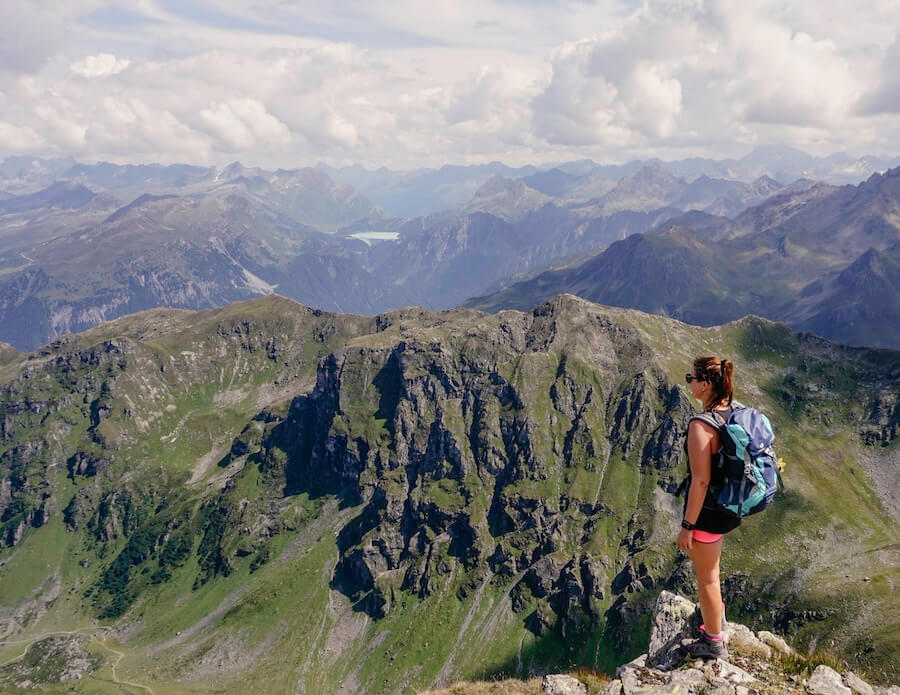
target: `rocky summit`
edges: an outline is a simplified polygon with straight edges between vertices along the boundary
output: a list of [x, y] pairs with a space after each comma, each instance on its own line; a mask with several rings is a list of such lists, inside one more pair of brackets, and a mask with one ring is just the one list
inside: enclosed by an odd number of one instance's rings
[[897, 686], [872, 686], [850, 670], [837, 671], [826, 663], [817, 663], [822, 657], [812, 658], [799, 654], [779, 637], [761, 629], [757, 634], [741, 623], [728, 623], [724, 633], [731, 655], [728, 661], [721, 659], [706, 661], [688, 659], [679, 647], [683, 641], [695, 638], [699, 633], [699, 606], [685, 598], [664, 590], [660, 594], [653, 613], [649, 650], [617, 669], [612, 679], [584, 670], [571, 674], [551, 674], [528, 683], [511, 680], [493, 683], [456, 683], [448, 689], [428, 692], [423, 695], [488, 695], [492, 693], [519, 693], [523, 695], [701, 695], [713, 693], [720, 695], [895, 695], [900, 692]]
[[[691, 567], [674, 546], [682, 502], [673, 494], [684, 474], [683, 435], [693, 408], [682, 378], [696, 354], [727, 355], [737, 366], [737, 399], [761, 408], [773, 420], [787, 488], [764, 515], [747, 520], [724, 545], [723, 580], [729, 619], [781, 636], [800, 653], [832, 652], [873, 683], [896, 682], [898, 658], [897, 436], [900, 431], [900, 352], [844, 347], [755, 317], [708, 329], [561, 295], [527, 312], [429, 311], [412, 307], [371, 317], [326, 313], [274, 295], [209, 311], [153, 310], [130, 315], [24, 353], [5, 349], [0, 369], [0, 666], [40, 661], [39, 653], [78, 656], [83, 684], [111, 681], [161, 692], [244, 692], [249, 678], [269, 693], [407, 693], [452, 682], [558, 672], [580, 667], [610, 674], [645, 651], [662, 590], [693, 594]], [[2, 677], [38, 682], [18, 666]], [[79, 640], [67, 647], [44, 641], [53, 634]]]

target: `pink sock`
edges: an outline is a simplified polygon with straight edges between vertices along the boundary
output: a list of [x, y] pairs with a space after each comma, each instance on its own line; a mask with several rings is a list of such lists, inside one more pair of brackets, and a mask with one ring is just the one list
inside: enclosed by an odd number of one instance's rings
[[722, 635], [719, 633], [714, 634], [707, 631], [705, 625], [701, 625], [700, 629], [704, 635], [709, 639], [715, 641], [722, 641], [723, 639]]

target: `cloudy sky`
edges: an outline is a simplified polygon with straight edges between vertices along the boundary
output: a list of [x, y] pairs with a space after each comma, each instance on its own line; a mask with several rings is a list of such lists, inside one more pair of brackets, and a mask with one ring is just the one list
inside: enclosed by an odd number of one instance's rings
[[792, 144], [819, 155], [834, 153], [900, 155], [900, 4], [897, 0], [598, 0], [154, 0], [3, 0], [0, 4], [0, 157], [18, 153], [71, 154], [84, 161], [223, 163], [237, 159], [250, 165], [295, 167], [322, 161], [397, 168], [501, 160], [512, 165], [583, 158], [614, 162], [637, 157], [740, 156], [759, 144]]

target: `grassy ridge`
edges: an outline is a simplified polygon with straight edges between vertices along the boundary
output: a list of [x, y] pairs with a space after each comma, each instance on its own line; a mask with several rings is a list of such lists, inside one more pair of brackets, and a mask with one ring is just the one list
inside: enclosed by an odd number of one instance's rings
[[[623, 330], [610, 344], [582, 303], [556, 309], [550, 348], [516, 356], [519, 347], [483, 341], [506, 321], [514, 335], [519, 314], [486, 317], [471, 311], [406, 319], [400, 311], [377, 333], [370, 319], [317, 315], [276, 297], [210, 312], [137, 315], [72, 338], [31, 363], [64, 354], [87, 355], [99, 344], [124, 339], [125, 368], [103, 366], [103, 380], [87, 364], [82, 371], [48, 369], [40, 401], [59, 404], [52, 418], [23, 426], [3, 450], [43, 437], [56, 452], [87, 449], [111, 462], [95, 475], [72, 474], [62, 462], [31, 464], [37, 490], [48, 482], [60, 511], [80, 494], [86, 507], [73, 531], [59, 512], [13, 547], [0, 549], [0, 615], [20, 639], [97, 624], [116, 626], [119, 678], [151, 684], [155, 692], [236, 692], [250, 675], [266, 679], [274, 691], [336, 692], [342, 683], [370, 692], [407, 692], [430, 683], [579, 666], [609, 668], [644, 647], [648, 625], [638, 609], [656, 596], [654, 590], [620, 594], [635, 611], [627, 643], [615, 645], [603, 627], [562, 636], [555, 627], [540, 636], [527, 626], [545, 604], [527, 594], [514, 610], [511, 592], [525, 570], [507, 577], [462, 566], [445, 546], [432, 592], [422, 596], [401, 588], [404, 575], [385, 571], [376, 581], [391, 608], [376, 620], [331, 582], [343, 549], [337, 536], [352, 519], [365, 517], [366, 505], [310, 491], [285, 495], [285, 471], [295, 464], [304, 444], [280, 440], [272, 433], [303, 411], [289, 400], [311, 388], [319, 359], [349, 345], [342, 373], [340, 416], [329, 422], [330, 432], [391, 456], [397, 444], [388, 411], [403, 395], [378, 376], [397, 340], [424, 347], [439, 339], [449, 364], [497, 358], [499, 376], [520, 394], [521, 405], [485, 400], [483, 422], [535, 424], [531, 442], [544, 468], [503, 485], [504, 500], [547, 505], [563, 524], [555, 555], [561, 563], [582, 553], [606, 561], [605, 582], [630, 562], [660, 578], [672, 570], [676, 504], [660, 487], [679, 472], [647, 468], [639, 443], [629, 447], [605, 437], [617, 421], [617, 402], [640, 391], [657, 418], [667, 413], [656, 389], [680, 383], [692, 356], [708, 352], [732, 357], [737, 365], [741, 400], [765, 408], [777, 428], [779, 451], [787, 461], [788, 494], [764, 517], [748, 521], [728, 541], [722, 567], [732, 581], [731, 607], [745, 622], [771, 620], [772, 605], [752, 601], [761, 591], [778, 598], [777, 614], [801, 648], [854, 631], [840, 648], [876, 673], [897, 663], [898, 620], [889, 608], [897, 578], [896, 523], [883, 507], [861, 462], [866, 452], [857, 432], [875, 390], [889, 388], [897, 354], [854, 351], [850, 378], [840, 378], [849, 353], [841, 347], [807, 343], [783, 328], [754, 318], [707, 330], [624, 310], [598, 310]], [[483, 469], [486, 455], [506, 457], [508, 444], [484, 428], [484, 442], [473, 435], [473, 412], [460, 399], [421, 404], [420, 425], [446, 431], [470, 470], [460, 479], [426, 470], [414, 482], [411, 499], [448, 517], [464, 513], [475, 529], [487, 530], [493, 482]], [[7, 402], [39, 393], [19, 390], [21, 365], [2, 372]], [[97, 380], [90, 403], [64, 402], [67, 384]], [[612, 381], [604, 362], [616, 363], [619, 375], [658, 369], [659, 379]], [[431, 384], [432, 369], [411, 356], [405, 377]], [[530, 553], [541, 537], [533, 540], [493, 539], [506, 549]], [[411, 482], [386, 470], [373, 484], [402, 489]], [[591, 609], [602, 616], [617, 597], [608, 587]], [[586, 534], [580, 504], [603, 506]], [[885, 465], [896, 458], [896, 444], [875, 447]], [[638, 550], [621, 542], [639, 528], [647, 532]], [[111, 573], [117, 562], [128, 570], [124, 583]], [[13, 645], [0, 647], [0, 662], [16, 654]], [[122, 594], [119, 613], [102, 613]], [[852, 634], [867, 634], [872, 650]]]

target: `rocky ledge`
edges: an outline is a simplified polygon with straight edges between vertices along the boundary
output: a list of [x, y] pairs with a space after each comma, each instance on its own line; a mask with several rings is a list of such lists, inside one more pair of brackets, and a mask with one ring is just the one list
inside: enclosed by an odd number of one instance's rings
[[[664, 590], [658, 598], [654, 615], [648, 652], [618, 669], [615, 678], [600, 691], [604, 695], [772, 695], [784, 693], [818, 695], [900, 695], [900, 687], [871, 686], [849, 670], [842, 674], [825, 664], [815, 665], [814, 660], [797, 654], [783, 639], [766, 630], [755, 633], [742, 624], [728, 623], [725, 632], [730, 654], [730, 663], [719, 659], [712, 661], [693, 661], [686, 659], [679, 647], [681, 641], [696, 636], [699, 625], [699, 608], [691, 601]], [[544, 679], [544, 692], [563, 695], [559, 680]], [[573, 694], [588, 695], [587, 687], [579, 682], [581, 689], [568, 690]], [[804, 666], [812, 670], [807, 678], [803, 674]]]
[[662, 590], [655, 607], [648, 652], [618, 668], [614, 679], [601, 684], [595, 676], [555, 674], [546, 676], [540, 681], [475, 684], [470, 688], [460, 682], [447, 690], [435, 691], [429, 695], [463, 695], [513, 693], [524, 695], [900, 695], [900, 686], [871, 686], [851, 671], [840, 672], [816, 658], [797, 653], [780, 637], [768, 631], [753, 632], [744, 625], [728, 622], [725, 631], [731, 661], [694, 661], [686, 658], [679, 648], [681, 641], [696, 636], [699, 625], [699, 607], [690, 600]]

